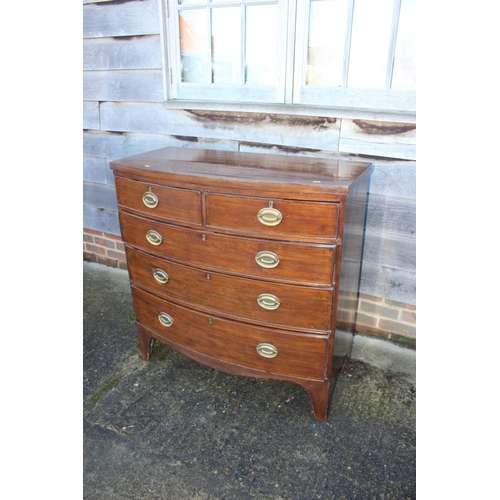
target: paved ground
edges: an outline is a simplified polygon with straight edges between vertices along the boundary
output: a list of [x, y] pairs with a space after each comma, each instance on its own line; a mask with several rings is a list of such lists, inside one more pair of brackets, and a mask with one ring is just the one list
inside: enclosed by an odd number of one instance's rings
[[325, 422], [315, 421], [308, 393], [293, 383], [228, 375], [203, 366], [162, 345], [156, 345], [150, 362], [141, 359], [127, 272], [84, 261], [84, 499], [149, 500], [297, 500], [412, 499], [416, 497], [416, 472], [415, 385], [403, 375], [354, 361], [348, 371], [340, 376], [333, 395], [329, 419]]

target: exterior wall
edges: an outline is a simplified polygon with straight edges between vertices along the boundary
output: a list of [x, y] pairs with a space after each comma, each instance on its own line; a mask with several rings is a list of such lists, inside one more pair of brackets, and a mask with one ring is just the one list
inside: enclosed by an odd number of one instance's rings
[[338, 111], [318, 109], [316, 116], [307, 111], [301, 116], [288, 108], [270, 107], [267, 113], [257, 106], [254, 110], [225, 112], [221, 107], [181, 109], [164, 101], [163, 51], [158, 0], [112, 1], [89, 2], [84, 0], [84, 96], [83, 101], [84, 117], [83, 150], [84, 258], [124, 268], [113, 176], [108, 164], [111, 160], [166, 146], [174, 146], [353, 159], [373, 160], [374, 168], [370, 186], [357, 332], [388, 339], [410, 346], [415, 344], [416, 289], [415, 285], [416, 191], [416, 129], [414, 117], [404, 115], [368, 114], [358, 111]]

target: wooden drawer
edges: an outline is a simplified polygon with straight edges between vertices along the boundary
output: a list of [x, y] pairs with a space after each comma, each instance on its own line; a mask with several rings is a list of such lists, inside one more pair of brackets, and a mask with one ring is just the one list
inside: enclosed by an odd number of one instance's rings
[[131, 280], [164, 296], [210, 312], [220, 313], [235, 319], [285, 328], [328, 333], [330, 326], [333, 288], [317, 288], [260, 281], [205, 271], [175, 263], [137, 251], [127, 247], [127, 261]]
[[[119, 214], [122, 237], [129, 245], [191, 264], [215, 270], [224, 270], [244, 275], [274, 280], [281, 280], [300, 283], [323, 284], [327, 285], [332, 284], [336, 247], [332, 245], [317, 245], [264, 240], [217, 234], [165, 224], [122, 212]], [[152, 244], [146, 237], [152, 230], [158, 244]], [[263, 265], [274, 265], [277, 261], [275, 267], [263, 267]]]
[[297, 236], [302, 238], [325, 239], [333, 240], [338, 237], [339, 203], [310, 202], [304, 201], [276, 200], [215, 194], [208, 194], [207, 199], [207, 225], [216, 228], [224, 228], [257, 233], [264, 235]]
[[[137, 321], [160, 338], [165, 338], [190, 349], [230, 363], [273, 373], [320, 380], [324, 380], [328, 341], [328, 337], [284, 332], [237, 323], [194, 311], [168, 302], [135, 287], [132, 288]], [[257, 352], [257, 347], [261, 344], [270, 344], [277, 349], [277, 355], [272, 358], [264, 357]], [[158, 317], [164, 312], [164, 320], [172, 320], [171, 326], [165, 326]]]
[[115, 181], [118, 203], [122, 206], [135, 211], [141, 212], [153, 217], [197, 224], [202, 224], [201, 195], [199, 191], [166, 187], [122, 178], [117, 176]]

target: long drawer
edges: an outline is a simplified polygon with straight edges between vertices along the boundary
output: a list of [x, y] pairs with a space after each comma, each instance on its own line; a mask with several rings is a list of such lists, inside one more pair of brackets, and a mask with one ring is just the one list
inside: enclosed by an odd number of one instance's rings
[[312, 379], [323, 380], [325, 375], [325, 365], [328, 348], [328, 337], [285, 332], [252, 326], [223, 319], [194, 311], [168, 302], [133, 286], [132, 289], [137, 321], [160, 338], [165, 338], [196, 351], [230, 363], [273, 373]]
[[126, 213], [120, 212], [120, 224], [123, 238], [129, 245], [177, 260], [214, 270], [223, 270], [253, 277], [293, 282], [328, 285], [332, 283], [336, 248], [335, 245], [293, 243], [241, 237], [212, 233], [161, 223]]
[[141, 252], [128, 247], [126, 251], [129, 273], [132, 281], [156, 292], [167, 298], [210, 311], [223, 314], [241, 320], [306, 331], [329, 331], [332, 303], [333, 287], [319, 288], [253, 280], [214, 272], [208, 272], [176, 263]]
[[265, 237], [265, 235], [295, 236], [317, 240], [325, 239], [330, 240], [336, 239], [338, 233], [339, 203], [310, 202], [306, 201], [277, 200], [216, 194], [207, 194], [207, 225], [216, 228], [226, 228], [241, 231], [258, 233]]

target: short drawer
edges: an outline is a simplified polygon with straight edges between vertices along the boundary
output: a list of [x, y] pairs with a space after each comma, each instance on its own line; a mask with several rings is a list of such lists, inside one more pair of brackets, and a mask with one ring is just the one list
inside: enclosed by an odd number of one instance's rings
[[322, 380], [324, 379], [327, 355], [328, 337], [277, 331], [227, 320], [201, 313], [170, 303], [142, 290], [132, 287], [137, 322], [160, 337], [168, 339], [180, 345], [227, 362], [272, 373]]
[[129, 245], [176, 260], [213, 270], [222, 270], [253, 277], [292, 282], [328, 285], [332, 283], [336, 247], [332, 245], [319, 245], [283, 242], [218, 234], [166, 224], [125, 213], [119, 212], [122, 239]]
[[317, 239], [336, 239], [338, 232], [339, 210], [339, 203], [296, 201], [278, 199], [256, 198], [214, 194], [208, 194], [207, 199], [207, 225], [216, 228], [234, 229], [240, 231], [252, 232], [264, 235], [298, 236], [302, 238]]
[[332, 287], [326, 288], [318, 288], [261, 281], [206, 271], [171, 262], [127, 247], [127, 261], [131, 280], [164, 296], [207, 311], [221, 314], [245, 321], [305, 331], [322, 332], [327, 333], [330, 328], [330, 321], [333, 291]]
[[202, 220], [201, 197], [201, 193], [197, 191], [166, 187], [127, 179], [117, 176], [115, 181], [118, 203], [122, 206], [132, 210], [148, 214], [148, 216], [197, 224], [201, 224]]

